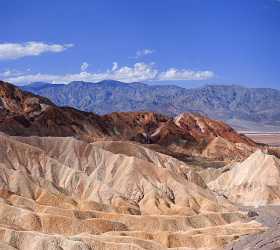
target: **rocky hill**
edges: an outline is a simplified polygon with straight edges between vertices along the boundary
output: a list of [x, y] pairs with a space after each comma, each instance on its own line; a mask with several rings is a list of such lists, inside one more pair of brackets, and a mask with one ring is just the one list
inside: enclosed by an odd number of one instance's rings
[[21, 90], [8, 83], [0, 82], [0, 130], [8, 134], [15, 135], [23, 135], [27, 136], [31, 135], [48, 136], [72, 136], [84, 138], [89, 137], [97, 137], [104, 136], [106, 132], [105, 124], [101, 121], [99, 117], [93, 113], [88, 113], [79, 111], [72, 108], [58, 107], [46, 98], [29, 93]]
[[221, 249], [227, 244], [244, 235], [263, 232], [266, 228], [251, 218], [245, 213], [222, 197], [218, 196], [208, 188], [200, 176], [187, 165], [171, 157], [163, 155], [134, 144], [126, 156], [125, 152], [131, 145], [123, 142], [117, 146], [122, 153], [114, 153], [109, 142], [91, 144], [67, 137], [12, 137], [0, 134], [0, 249], [41, 250], [49, 249], [58, 250], [91, 250], [95, 249], [122, 250], [137, 250], [194, 249], [214, 250]]
[[[244, 135], [240, 135], [229, 126], [222, 122], [212, 120], [199, 114], [189, 113], [185, 113], [175, 117], [169, 117], [153, 112], [121, 112], [100, 116], [93, 113], [80, 111], [73, 108], [61, 107], [54, 104], [47, 99], [24, 91], [8, 83], [0, 82], [0, 131], [4, 132], [10, 135], [17, 135], [28, 136], [32, 135], [43, 136], [70, 136], [89, 141], [94, 141], [102, 139], [135, 141], [145, 144], [154, 144], [162, 146], [174, 153], [180, 153], [184, 155], [204, 155], [205, 157], [222, 160], [234, 158], [243, 159], [244, 155], [239, 153], [239, 147], [247, 147], [249, 154], [255, 150], [256, 144]], [[223, 138], [226, 142], [224, 146], [231, 148], [231, 153], [226, 150], [220, 152], [228, 152], [225, 154], [221, 153], [216, 157], [215, 153], [206, 153], [215, 151], [222, 144], [210, 143], [216, 138]]]
[[280, 204], [280, 191], [279, 187], [280, 181], [280, 160], [276, 156], [268, 155], [260, 151], [257, 151], [243, 162], [226, 171], [214, 181], [209, 183], [209, 187], [219, 193], [221, 193], [234, 203], [247, 206], [259, 206], [275, 204]]
[[174, 116], [186, 112], [198, 112], [206, 115], [214, 119], [223, 120], [240, 130], [279, 130], [280, 124], [280, 112], [278, 108], [280, 104], [280, 91], [272, 89], [245, 88], [240, 86], [212, 85], [194, 89], [187, 89], [175, 86], [159, 86], [136, 83], [128, 84], [110, 80], [97, 83], [79, 82], [75, 82], [65, 85], [42, 83], [34, 83], [21, 88], [48, 98], [59, 106], [70, 106], [81, 110], [93, 112], [100, 114], [123, 111], [149, 111], [162, 113], [166, 115]]
[[[186, 112], [173, 117], [154, 112], [115, 112], [104, 115], [100, 115], [71, 108], [58, 106], [46, 98], [22, 90], [8, 83], [0, 81], [0, 249], [17, 250], [105, 249], [112, 250], [169, 250], [181, 249], [194, 250], [251, 249], [276, 249], [280, 247], [279, 242], [280, 168], [279, 149], [266, 147], [259, 145], [223, 122], [211, 119], [201, 114]], [[41, 84], [40, 88], [49, 84]]]

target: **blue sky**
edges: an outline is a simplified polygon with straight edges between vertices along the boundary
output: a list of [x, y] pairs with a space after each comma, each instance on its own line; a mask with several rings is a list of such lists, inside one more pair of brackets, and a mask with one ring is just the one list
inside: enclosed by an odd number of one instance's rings
[[1, 0], [0, 5], [1, 12], [0, 19], [1, 26], [0, 39], [0, 78], [19, 84], [35, 81], [68, 82], [74, 80], [97, 81], [109, 78], [127, 82], [140, 81], [156, 84], [175, 84], [187, 87], [192, 87], [208, 84], [236, 84], [254, 87], [267, 87], [280, 88], [280, 1], [276, 0], [165, 0], [143, 0], [139, 1], [123, 0], [58, 0], [39, 1], [35, 0]]

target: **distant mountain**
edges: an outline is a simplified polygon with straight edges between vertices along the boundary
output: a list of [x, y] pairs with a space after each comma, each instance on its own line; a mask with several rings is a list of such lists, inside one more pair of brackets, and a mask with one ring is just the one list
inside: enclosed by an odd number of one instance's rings
[[28, 87], [29, 91], [37, 91], [41, 90], [45, 88], [52, 87], [53, 87], [57, 84], [53, 84], [44, 82], [34, 82], [30, 84], [28, 84], [27, 89]]
[[204, 87], [193, 89], [186, 89], [181, 87], [168, 85], [158, 86], [153, 86], [141, 83], [133, 83], [129, 84], [111, 80], [107, 80], [98, 83], [80, 82], [72, 82], [66, 85], [60, 84], [35, 83], [21, 87], [23, 89], [48, 98], [56, 104], [60, 106], [70, 106], [81, 110], [94, 112], [98, 114], [103, 114], [122, 111], [149, 111], [158, 112], [169, 115], [176, 115], [185, 112], [197, 112], [208, 115], [211, 118], [223, 120], [240, 130], [248, 130], [280, 130], [280, 91], [266, 88], [249, 88], [233, 85], [208, 85]]
[[46, 98], [21, 90], [13, 85], [0, 81], [0, 131], [10, 135], [23, 136], [40, 136], [63, 137], [68, 136], [78, 138], [85, 141], [108, 140], [112, 140], [135, 141], [147, 145], [163, 148], [169, 150], [170, 154], [179, 154], [184, 156], [199, 155], [208, 158], [222, 160], [233, 159], [242, 159], [250, 154], [257, 146], [254, 142], [245, 136], [237, 133], [229, 126], [222, 122], [213, 120], [198, 114], [186, 113], [179, 115], [174, 118], [152, 112], [116, 112], [102, 116], [89, 112], [80, 111], [70, 107], [58, 107]]

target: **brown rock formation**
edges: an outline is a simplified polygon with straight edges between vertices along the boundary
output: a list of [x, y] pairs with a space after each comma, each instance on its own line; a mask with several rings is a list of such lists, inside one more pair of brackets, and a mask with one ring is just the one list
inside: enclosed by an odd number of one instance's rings
[[138, 249], [218, 249], [240, 236], [264, 231], [264, 227], [250, 218], [223, 198], [210, 191], [200, 176], [184, 163], [136, 144], [123, 142], [97, 142], [92, 144], [67, 137], [11, 137], [1, 134], [0, 141], [0, 245], [4, 249], [36, 250], [53, 249], [57, 250], [80, 249]]
[[[186, 113], [173, 118], [168, 117], [151, 112], [138, 112], [114, 113], [103, 116], [99, 116], [92, 113], [83, 112], [67, 107], [57, 107], [47, 99], [20, 90], [14, 86], [8, 83], [0, 82], [0, 130], [10, 135], [16, 135], [29, 136], [33, 135], [42, 136], [72, 136], [87, 141], [91, 141], [108, 139], [113, 140], [129, 140], [139, 142], [143, 144], [152, 144], [162, 146], [171, 152], [186, 155], [201, 155], [210, 158], [224, 160], [242, 159], [247, 157], [253, 151], [256, 145], [253, 141], [246, 137], [237, 133], [229, 126], [221, 122], [212, 120], [197, 114]], [[222, 138], [225, 143], [212, 143], [218, 138]], [[243, 148], [247, 147], [249, 150], [241, 152], [240, 147]], [[225, 150], [220, 150], [220, 146], [225, 147]]]

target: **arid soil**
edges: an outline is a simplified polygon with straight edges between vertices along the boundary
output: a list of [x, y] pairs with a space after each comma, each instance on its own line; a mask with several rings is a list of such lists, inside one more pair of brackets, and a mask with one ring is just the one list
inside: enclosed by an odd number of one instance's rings
[[280, 133], [247, 133], [246, 136], [250, 138], [256, 142], [258, 143], [267, 144], [273, 146], [280, 146]]
[[244, 212], [221, 196], [211, 191], [200, 176], [184, 163], [168, 156], [157, 153], [140, 146], [120, 143], [117, 148], [111, 146], [110, 142], [89, 144], [72, 138], [12, 137], [0, 135], [1, 196], [0, 209], [0, 239], [3, 245], [12, 249], [168, 249], [219, 249], [240, 236], [264, 231], [265, 227], [260, 223], [252, 219]]
[[238, 133], [225, 123], [213, 120], [198, 114], [185, 113], [173, 118], [150, 112], [122, 112], [101, 116], [65, 107], [58, 107], [47, 99], [22, 91], [10, 84], [0, 82], [0, 249], [35, 250], [136, 250], [147, 249], [199, 250], [246, 249], [274, 250], [279, 247], [280, 165], [280, 148], [257, 144], [246, 136]]

